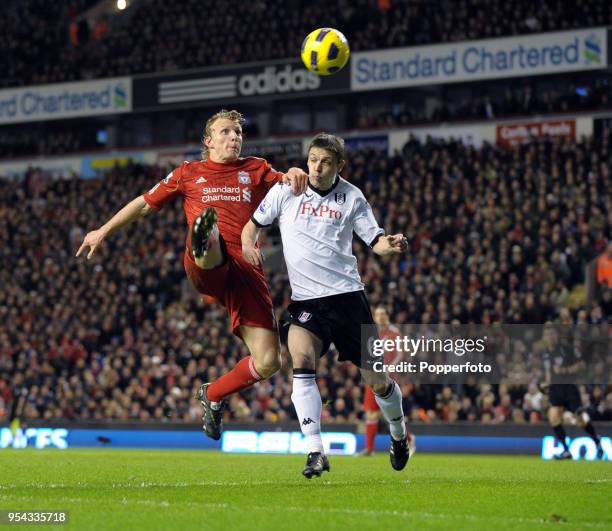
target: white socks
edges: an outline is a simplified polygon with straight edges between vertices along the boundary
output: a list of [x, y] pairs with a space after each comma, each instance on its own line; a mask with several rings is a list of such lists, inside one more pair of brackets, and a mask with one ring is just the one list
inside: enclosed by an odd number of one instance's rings
[[306, 448], [309, 452], [319, 452], [324, 453], [321, 435], [320, 421], [321, 417], [322, 403], [320, 393], [316, 382], [315, 371], [308, 369], [295, 369], [293, 377], [293, 389], [291, 398], [295, 408], [300, 426], [302, 432], [306, 438]]
[[384, 417], [389, 424], [391, 436], [397, 440], [405, 439], [407, 435], [404, 419], [401, 390], [396, 382], [392, 382], [391, 388], [386, 395], [382, 396], [375, 394], [375, 399]]

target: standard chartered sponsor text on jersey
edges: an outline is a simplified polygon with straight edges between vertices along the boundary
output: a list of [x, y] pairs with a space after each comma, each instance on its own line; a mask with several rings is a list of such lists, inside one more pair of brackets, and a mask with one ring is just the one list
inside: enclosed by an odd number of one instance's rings
[[241, 201], [241, 195], [202, 195], [202, 202], [226, 201], [237, 202]]
[[221, 187], [204, 187], [201, 201], [205, 203], [208, 202], [220, 201], [241, 202], [241, 188], [238, 186], [235, 187], [227, 186]]
[[229, 186], [224, 186], [222, 187], [204, 187], [202, 191], [204, 195], [205, 194], [222, 193], [231, 193], [240, 194], [240, 186], [233, 187]]

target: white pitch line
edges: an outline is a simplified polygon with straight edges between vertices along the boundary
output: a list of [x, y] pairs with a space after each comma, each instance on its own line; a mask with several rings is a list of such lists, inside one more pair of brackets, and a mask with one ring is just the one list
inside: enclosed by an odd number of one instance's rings
[[[170, 488], [183, 488], [203, 486], [226, 487], [273, 486], [296, 486], [307, 485], [304, 481], [298, 480], [291, 482], [282, 483], [277, 481], [254, 481], [248, 480], [242, 481], [221, 481], [177, 482], [169, 483], [165, 482], [143, 481], [136, 480], [128, 482], [114, 482], [109, 484], [105, 483], [99, 484], [79, 482], [67, 484], [68, 483], [55, 483], [47, 484], [38, 482], [34, 483], [5, 484], [0, 486], [0, 490], [10, 490], [18, 488], [35, 489], [92, 488], [110, 487], [113, 488], [155, 488], [159, 487]], [[398, 485], [432, 483], [448, 483], [448, 481], [440, 480], [427, 480], [415, 482], [414, 480], [402, 480], [398, 481], [388, 480], [381, 480], [374, 482], [366, 482], [372, 485]], [[359, 485], [361, 482], [349, 481], [335, 481], [323, 480], [322, 486], [352, 486]]]
[[[214, 480], [194, 482], [162, 482], [135, 480], [126, 482], [94, 483], [79, 482], [73, 483], [48, 483], [38, 482], [0, 484], [0, 490], [11, 490], [20, 488], [29, 489], [39, 489], [43, 490], [72, 488], [77, 489], [96, 489], [108, 487], [113, 488], [139, 489], [146, 488], [179, 488], [202, 487], [249, 487], [268, 486], [291, 487], [300, 487], [309, 484], [299, 480], [286, 482], [272, 481], [254, 481], [250, 480], [240, 481], [220, 481]], [[440, 479], [408, 479], [404, 480], [388, 480], [366, 481], [369, 486], [387, 486], [410, 485], [417, 486], [425, 484], [450, 484], [454, 485], [466, 483], [461, 479], [454, 480]], [[355, 486], [364, 483], [359, 481], [322, 480], [318, 485], [328, 487]], [[608, 479], [600, 479], [576, 481], [573, 483], [583, 483], [587, 484], [612, 482], [612, 478]], [[517, 481], [511, 481], [510, 483], [517, 483]]]

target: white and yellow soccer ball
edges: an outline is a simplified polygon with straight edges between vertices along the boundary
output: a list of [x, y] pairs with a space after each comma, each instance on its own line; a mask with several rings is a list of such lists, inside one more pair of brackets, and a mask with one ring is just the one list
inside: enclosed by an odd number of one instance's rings
[[344, 67], [348, 61], [350, 53], [350, 48], [346, 37], [338, 30], [331, 28], [319, 28], [310, 33], [303, 41], [301, 49], [301, 58], [306, 67], [309, 70], [318, 75], [328, 75], [336, 73]]

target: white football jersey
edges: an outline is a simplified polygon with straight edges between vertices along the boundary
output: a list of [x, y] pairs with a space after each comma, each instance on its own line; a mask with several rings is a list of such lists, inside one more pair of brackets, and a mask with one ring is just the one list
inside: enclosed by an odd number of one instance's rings
[[365, 288], [358, 273], [356, 257], [352, 253], [353, 230], [367, 245], [373, 245], [380, 235], [384, 234], [375, 219], [371, 208], [360, 189], [338, 176], [333, 186], [328, 191], [320, 191], [310, 186], [304, 194], [295, 197], [290, 186], [279, 183], [272, 187], [252, 216], [254, 223], [260, 227], [269, 226], [278, 217], [283, 246], [283, 250], [292, 289], [292, 299], [296, 301], [312, 299], [361, 290]]

